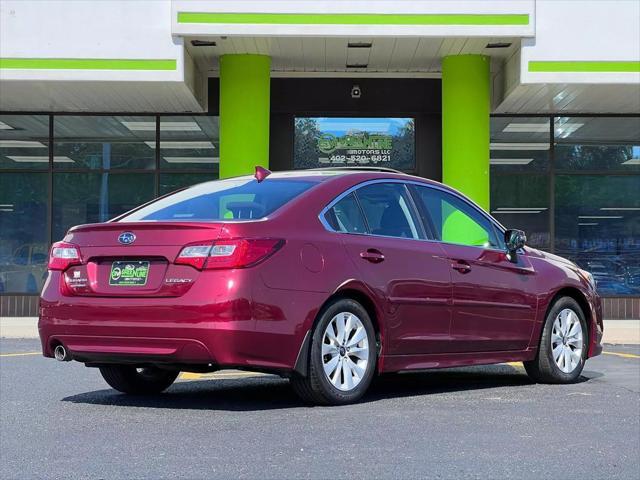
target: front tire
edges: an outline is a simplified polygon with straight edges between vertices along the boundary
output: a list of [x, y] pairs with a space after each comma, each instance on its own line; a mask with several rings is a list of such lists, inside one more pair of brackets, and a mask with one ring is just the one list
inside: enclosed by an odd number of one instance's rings
[[367, 390], [373, 378], [377, 357], [377, 347], [375, 333], [372, 322], [366, 310], [357, 302], [351, 299], [340, 299], [328, 306], [321, 314], [312, 334], [308, 364], [307, 377], [296, 375], [291, 380], [295, 392], [306, 402], [323, 405], [338, 405], [357, 402]]
[[164, 370], [155, 367], [138, 368], [134, 366], [122, 365], [108, 365], [99, 368], [101, 374], [107, 383], [114, 389], [124, 393], [140, 395], [155, 394], [160, 393], [173, 384], [179, 373], [180, 372]]
[[557, 384], [570, 383], [577, 381], [583, 369], [586, 359], [588, 344], [588, 334], [587, 325], [583, 311], [577, 302], [572, 297], [561, 297], [553, 305], [546, 318], [536, 359], [523, 363], [529, 376], [538, 383], [553, 383]]

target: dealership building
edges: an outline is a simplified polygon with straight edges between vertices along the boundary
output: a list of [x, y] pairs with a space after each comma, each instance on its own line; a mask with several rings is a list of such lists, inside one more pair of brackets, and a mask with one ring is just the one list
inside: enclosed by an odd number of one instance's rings
[[570, 258], [595, 275], [608, 318], [640, 318], [640, 2], [636, 0], [226, 0], [115, 0], [55, 1], [3, 0], [0, 4], [0, 316], [36, 316], [38, 294], [46, 275], [47, 250], [75, 224], [105, 221], [155, 197], [201, 181], [251, 173], [257, 164], [275, 170], [341, 166], [387, 167], [444, 182], [464, 192], [506, 226], [526, 230], [530, 245]]

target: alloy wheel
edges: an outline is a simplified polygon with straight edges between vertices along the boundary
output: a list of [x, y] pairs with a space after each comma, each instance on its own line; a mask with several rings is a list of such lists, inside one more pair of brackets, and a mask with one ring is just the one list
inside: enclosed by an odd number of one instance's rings
[[564, 308], [555, 318], [551, 334], [551, 343], [553, 359], [560, 370], [568, 375], [575, 370], [580, 363], [582, 358], [583, 344], [583, 333], [580, 319], [576, 313], [570, 308]]
[[357, 387], [365, 375], [369, 362], [369, 340], [366, 329], [359, 317], [350, 312], [340, 312], [331, 319], [324, 332], [322, 344], [322, 359], [324, 371], [327, 378], [334, 387], [342, 391], [350, 391]]

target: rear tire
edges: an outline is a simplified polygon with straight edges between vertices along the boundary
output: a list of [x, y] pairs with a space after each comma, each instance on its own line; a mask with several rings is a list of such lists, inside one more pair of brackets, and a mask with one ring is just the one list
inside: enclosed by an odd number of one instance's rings
[[583, 311], [577, 302], [572, 297], [561, 297], [553, 305], [546, 318], [536, 358], [523, 364], [528, 375], [536, 382], [541, 383], [563, 384], [576, 382], [582, 372], [586, 359], [588, 347], [588, 334], [587, 325]]
[[107, 383], [114, 389], [124, 393], [140, 395], [160, 393], [169, 387], [175, 380], [180, 372], [164, 370], [154, 367], [138, 368], [134, 366], [122, 365], [111, 365], [98, 368], [101, 374]]
[[321, 405], [338, 405], [352, 403], [358, 401], [368, 389], [374, 375], [377, 358], [377, 348], [374, 328], [367, 311], [357, 302], [351, 299], [340, 299], [326, 307], [320, 316], [313, 330], [307, 367], [307, 376], [296, 375], [290, 379], [294, 390], [305, 402]]

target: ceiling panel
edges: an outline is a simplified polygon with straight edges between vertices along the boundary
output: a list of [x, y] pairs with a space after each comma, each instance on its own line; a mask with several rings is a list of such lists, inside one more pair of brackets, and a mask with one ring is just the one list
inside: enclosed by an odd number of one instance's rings
[[574, 84], [532, 84], [528, 85], [517, 85], [494, 110], [499, 113], [636, 113], [640, 112], [640, 91], [637, 85]]
[[[215, 47], [193, 47], [190, 42], [196, 37], [188, 37], [186, 41], [187, 49], [198, 66], [202, 71], [215, 72], [219, 55], [227, 54], [256, 53], [272, 56], [272, 70], [278, 72], [342, 72], [346, 71], [371, 72], [440, 72], [441, 58], [446, 55], [465, 54], [486, 54], [495, 59], [505, 59], [515, 51], [516, 40], [500, 38], [501, 42], [513, 43], [507, 48], [487, 49], [486, 44], [497, 40], [490, 38], [443, 38], [423, 37], [377, 38], [299, 37], [210, 37], [205, 39], [217, 42]], [[372, 42], [371, 48], [347, 48], [350, 40], [360, 43]], [[366, 68], [348, 69], [347, 64], [367, 65]]]

